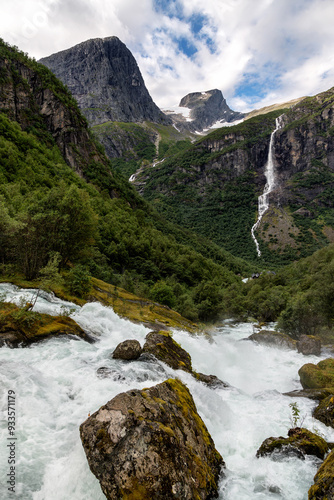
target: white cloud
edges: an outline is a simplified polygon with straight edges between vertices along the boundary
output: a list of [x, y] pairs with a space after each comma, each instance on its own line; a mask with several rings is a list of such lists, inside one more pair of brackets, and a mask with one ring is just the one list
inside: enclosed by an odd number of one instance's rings
[[[3, 3], [0, 22], [2, 37], [37, 58], [59, 51], [91, 38], [116, 35], [125, 43], [136, 58], [150, 93], [160, 107], [176, 104], [188, 92], [220, 88], [231, 107], [238, 110], [243, 110], [318, 92], [334, 86], [334, 31], [332, 27], [334, 16], [334, 4], [332, 0], [226, 0], [178, 0], [183, 7], [182, 19], [155, 12], [152, 0], [38, 0], [13, 0]], [[235, 93], [245, 76], [250, 74], [257, 75], [257, 82], [264, 82], [269, 87], [261, 92], [261, 85], [255, 95]], [[180, 51], [177, 41], [182, 35], [198, 51], [190, 58]], [[189, 17], [200, 14], [204, 24], [198, 37], [191, 33]], [[212, 47], [206, 44], [209, 37], [212, 41]]]

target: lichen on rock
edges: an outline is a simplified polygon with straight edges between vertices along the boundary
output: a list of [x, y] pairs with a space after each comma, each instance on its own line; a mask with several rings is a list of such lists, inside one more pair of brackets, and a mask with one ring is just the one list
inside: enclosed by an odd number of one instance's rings
[[85, 450], [90, 468], [100, 482], [102, 490], [109, 500], [124, 499], [159, 500], [180, 499], [187, 500], [216, 498], [219, 477], [225, 464], [196, 409], [192, 396], [186, 386], [178, 379], [170, 379], [162, 383], [142, 391], [134, 390], [120, 394], [103, 406], [83, 423], [80, 428], [81, 439]]
[[315, 409], [312, 416], [326, 425], [334, 428], [334, 394], [330, 394], [327, 398], [323, 399]]
[[112, 355], [113, 359], [134, 360], [139, 358], [142, 352], [141, 344], [135, 339], [129, 339], [131, 340], [126, 340], [117, 345]]

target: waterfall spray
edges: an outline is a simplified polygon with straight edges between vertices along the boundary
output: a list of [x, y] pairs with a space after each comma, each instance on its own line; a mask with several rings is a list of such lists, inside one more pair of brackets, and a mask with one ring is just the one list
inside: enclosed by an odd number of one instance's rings
[[251, 230], [251, 234], [256, 246], [258, 257], [260, 257], [261, 253], [258, 242], [255, 236], [255, 232], [258, 228], [261, 222], [263, 216], [269, 207], [269, 195], [275, 187], [275, 170], [273, 154], [274, 144], [274, 137], [276, 133], [283, 125], [282, 115], [276, 118], [275, 130], [271, 133], [268, 155], [268, 159], [266, 164], [265, 169], [266, 184], [262, 195], [258, 199], [258, 218], [256, 222], [253, 226]]

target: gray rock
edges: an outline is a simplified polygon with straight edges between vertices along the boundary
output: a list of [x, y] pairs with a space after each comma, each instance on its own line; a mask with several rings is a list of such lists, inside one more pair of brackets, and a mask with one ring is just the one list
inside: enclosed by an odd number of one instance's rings
[[201, 382], [207, 385], [212, 388], [226, 388], [231, 387], [228, 383], [224, 382], [214, 375], [207, 375], [202, 373], [196, 372], [198, 373], [194, 373], [195, 378]]
[[297, 342], [297, 351], [305, 355], [320, 355], [321, 351], [321, 340], [318, 338], [314, 336], [305, 335], [301, 335], [301, 336]]
[[112, 356], [114, 359], [131, 360], [135, 360], [139, 358], [142, 352], [141, 344], [136, 340], [126, 340], [118, 344], [113, 353]]
[[156, 358], [170, 366], [174, 369], [181, 369], [186, 371], [192, 373], [191, 356], [180, 345], [175, 342], [168, 332], [162, 331], [157, 332], [150, 332], [146, 337], [146, 341], [143, 347], [143, 352], [153, 354]]
[[166, 500], [179, 499], [186, 500], [214, 498], [218, 496], [218, 480], [224, 464], [223, 459], [215, 448], [214, 443], [197, 411], [190, 392], [180, 380], [169, 379], [161, 384], [141, 391], [135, 390], [120, 394], [110, 401], [91, 416], [80, 426], [80, 434], [90, 468], [97, 478], [106, 497], [110, 500], [134, 497], [143, 499]]
[[43, 58], [39, 61], [50, 69], [70, 90], [91, 125], [101, 124], [109, 121], [136, 122], [152, 121], [156, 123], [171, 123], [170, 119], [155, 105], [147, 89], [137, 64], [132, 54], [122, 42], [117, 37], [113, 36], [102, 39], [92, 39], [79, 44], [71, 48]]
[[262, 331], [255, 333], [248, 337], [248, 339], [261, 344], [273, 346], [287, 349], [291, 349], [296, 350], [296, 342], [290, 337], [286, 334], [280, 332], [264, 330], [260, 330]]

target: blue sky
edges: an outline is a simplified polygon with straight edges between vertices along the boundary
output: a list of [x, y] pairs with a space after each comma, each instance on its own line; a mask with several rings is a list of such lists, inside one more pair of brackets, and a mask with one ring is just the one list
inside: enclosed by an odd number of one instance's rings
[[8, 3], [3, 0], [0, 23], [1, 35], [6, 41], [14, 44], [37, 59], [67, 48], [90, 38], [117, 36], [125, 43], [135, 56], [147, 86], [155, 102], [164, 109], [177, 104], [183, 96], [190, 92], [220, 89], [232, 109], [245, 111], [307, 95], [313, 95], [334, 86], [334, 0], [107, 0], [12, 0]]

